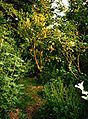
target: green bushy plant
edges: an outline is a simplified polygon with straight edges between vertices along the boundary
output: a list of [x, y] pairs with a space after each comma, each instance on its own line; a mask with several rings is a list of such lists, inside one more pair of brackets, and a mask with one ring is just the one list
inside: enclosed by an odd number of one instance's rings
[[81, 99], [79, 95], [76, 91], [74, 87], [72, 86], [74, 85], [69, 85], [68, 87], [62, 83], [64, 82], [59, 78], [57, 79], [51, 79], [50, 82], [47, 83], [44, 88], [45, 94], [46, 103], [45, 104], [40, 110], [39, 115], [38, 113], [39, 117], [36, 118], [43, 119], [78, 119], [80, 118], [82, 109], [81, 104]]
[[4, 15], [1, 11], [0, 13], [0, 16], [2, 16], [2, 19], [0, 19], [1, 26], [0, 27], [0, 87], [1, 85], [0, 90], [0, 118], [7, 118], [6, 116], [8, 111], [14, 109], [12, 108], [16, 108], [16, 107], [19, 102], [21, 94], [22, 96], [23, 85], [19, 83], [18, 79], [21, 79], [22, 78], [25, 71], [25, 64], [23, 60], [21, 58], [20, 54], [17, 50], [17, 47], [16, 47], [14, 38], [12, 38], [12, 34], [11, 30], [7, 30], [9, 29], [8, 25], [6, 25], [6, 18], [5, 20]]
[[1, 85], [0, 92], [1, 92], [0, 95], [0, 113], [4, 115], [5, 115], [4, 113], [16, 107], [17, 103], [19, 103], [19, 100], [22, 93], [21, 89], [23, 89], [23, 85], [22, 85], [18, 83], [18, 79], [22, 78], [23, 77], [24, 67], [22, 63], [23, 63], [20, 58], [21, 57], [18, 57], [13, 47], [11, 47], [11, 45], [3, 40], [3, 44], [0, 50], [0, 55], [1, 53], [0, 58], [0, 87]]
[[0, 97], [0, 113], [6, 113], [4, 112], [14, 109], [12, 108], [16, 108], [17, 104], [18, 103], [19, 103], [20, 96], [22, 95], [22, 91], [21, 91], [23, 88], [23, 86], [19, 84], [16, 84], [16, 83], [13, 78], [9, 78], [8, 76], [4, 76], [0, 75], [0, 87], [1, 85], [0, 92], [1, 92]]

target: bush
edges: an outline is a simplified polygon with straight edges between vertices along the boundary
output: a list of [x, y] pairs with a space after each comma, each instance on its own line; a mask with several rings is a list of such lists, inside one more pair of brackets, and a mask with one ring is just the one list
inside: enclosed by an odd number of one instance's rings
[[[10, 110], [16, 107], [18, 102], [19, 102], [20, 97], [22, 92], [21, 89], [23, 89], [23, 85], [22, 85], [18, 83], [18, 79], [22, 78], [23, 76], [24, 71], [25, 67], [23, 64], [24, 64], [24, 61], [22, 60], [19, 52], [17, 52], [17, 46], [16, 48], [14, 38], [11, 37], [11, 31], [8, 31], [8, 25], [7, 27], [4, 23], [4, 25], [0, 26], [0, 118], [6, 118], [4, 119], [8, 118], [6, 117], [6, 113]], [[3, 19], [3, 17], [1, 18]], [[1, 21], [3, 22], [3, 20]]]
[[0, 87], [1, 85], [0, 92], [1, 92], [0, 97], [0, 112], [1, 114], [3, 110], [7, 111], [12, 109], [12, 108], [16, 107], [16, 105], [19, 101], [19, 99], [21, 92], [22, 85], [17, 84], [19, 85], [17, 85], [13, 79], [5, 76], [0, 76]]
[[45, 97], [46, 101], [45, 105], [41, 108], [38, 114], [39, 116], [36, 118], [41, 119], [76, 119], [80, 118], [81, 114], [80, 116], [82, 110], [81, 101], [79, 94], [78, 94], [73, 86], [74, 85], [69, 85], [68, 87], [64, 86], [63, 81], [59, 78], [57, 79], [51, 79], [49, 83], [46, 84], [44, 89], [45, 93]]

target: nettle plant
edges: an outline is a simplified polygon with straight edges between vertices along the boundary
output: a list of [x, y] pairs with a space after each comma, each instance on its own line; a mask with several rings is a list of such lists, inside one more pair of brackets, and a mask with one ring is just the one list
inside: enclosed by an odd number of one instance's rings
[[[19, 101], [20, 97], [22, 93], [21, 89], [22, 91], [23, 89], [23, 85], [22, 85], [18, 83], [18, 79], [22, 78], [23, 76], [24, 70], [25, 72], [25, 67], [24, 62], [21, 58], [19, 52], [17, 52], [17, 47], [16, 49], [14, 38], [11, 37], [11, 33], [10, 29], [8, 32], [8, 27], [5, 23], [6, 21], [4, 20], [4, 25], [3, 24], [3, 23], [1, 24], [0, 29], [0, 87], [1, 85], [0, 92], [0, 113], [4, 115], [5, 111], [7, 111], [15, 107], [16, 107], [16, 106]], [[0, 21], [1, 22], [3, 22], [3, 20], [1, 20]], [[1, 18], [3, 19], [3, 17]]]

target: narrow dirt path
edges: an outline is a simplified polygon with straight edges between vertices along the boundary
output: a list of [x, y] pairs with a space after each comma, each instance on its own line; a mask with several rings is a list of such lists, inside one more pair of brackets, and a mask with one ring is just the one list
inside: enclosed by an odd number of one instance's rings
[[28, 116], [28, 119], [32, 119], [31, 116], [37, 112], [40, 107], [41, 107], [44, 102], [42, 98], [40, 98], [42, 97], [38, 95], [38, 92], [42, 91], [44, 87], [42, 86], [31, 86], [27, 87], [27, 92], [29, 92], [35, 102], [35, 103], [27, 107], [26, 111]]

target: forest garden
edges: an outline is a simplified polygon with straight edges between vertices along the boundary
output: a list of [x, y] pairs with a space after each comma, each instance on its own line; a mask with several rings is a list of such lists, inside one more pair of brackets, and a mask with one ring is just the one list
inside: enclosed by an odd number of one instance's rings
[[65, 15], [61, 16], [59, 15], [55, 18], [53, 18], [54, 10], [51, 6], [53, 1], [49, 0], [0, 0], [0, 119], [88, 119], [88, 58], [88, 0], [69, 0], [69, 5], [67, 10], [60, 0], [57, 3], [59, 7], [57, 8], [60, 12], [64, 11]]

